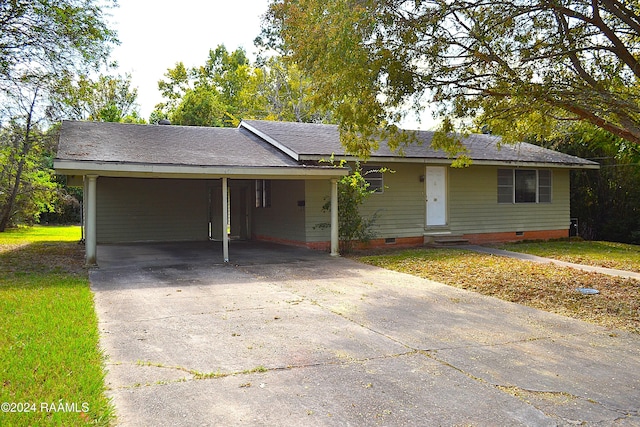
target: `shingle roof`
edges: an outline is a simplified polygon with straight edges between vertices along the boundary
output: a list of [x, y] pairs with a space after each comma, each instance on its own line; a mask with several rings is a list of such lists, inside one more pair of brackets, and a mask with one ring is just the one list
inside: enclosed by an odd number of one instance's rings
[[206, 166], [291, 167], [299, 166], [298, 162], [244, 129], [147, 125], [95, 122], [64, 121], [62, 125], [57, 159], [62, 160], [166, 165]]
[[[242, 122], [274, 139], [283, 146], [294, 152], [301, 158], [326, 157], [333, 153], [338, 156], [345, 156], [346, 152], [340, 141], [338, 128], [334, 125], [249, 120]], [[463, 138], [463, 142], [467, 149], [469, 157], [476, 161], [503, 163], [503, 162], [544, 163], [565, 166], [597, 166], [597, 163], [527, 143], [511, 144], [500, 144], [500, 138], [495, 136], [479, 134], [473, 134]], [[383, 157], [405, 158], [408, 162], [412, 159], [425, 159], [444, 160], [449, 157], [441, 150], [433, 150], [430, 145], [434, 132], [428, 131], [417, 131], [416, 136], [420, 144], [412, 144], [405, 148], [403, 157], [391, 151], [386, 144], [381, 143], [378, 151], [371, 153], [371, 159]]]

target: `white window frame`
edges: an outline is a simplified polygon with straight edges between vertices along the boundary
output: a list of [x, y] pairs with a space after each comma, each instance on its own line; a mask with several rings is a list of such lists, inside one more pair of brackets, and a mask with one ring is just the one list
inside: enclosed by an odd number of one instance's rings
[[[552, 170], [548, 169], [526, 169], [498, 168], [497, 199], [499, 204], [542, 204], [552, 203], [553, 185], [553, 177]], [[517, 186], [517, 174], [524, 171], [535, 171], [535, 201], [518, 201], [517, 194], [518, 189]], [[508, 196], [509, 200], [505, 200]]]
[[384, 193], [384, 174], [380, 170], [384, 167], [380, 166], [376, 166], [370, 165], [368, 166], [362, 166], [361, 171], [362, 176], [369, 185], [368, 190], [374, 190], [372, 194], [380, 194]]

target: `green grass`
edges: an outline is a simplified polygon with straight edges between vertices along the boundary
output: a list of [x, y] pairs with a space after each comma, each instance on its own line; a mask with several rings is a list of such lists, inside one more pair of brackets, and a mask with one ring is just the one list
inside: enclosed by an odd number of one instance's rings
[[[424, 249], [390, 251], [358, 256], [361, 262], [414, 275], [513, 302], [575, 318], [611, 328], [618, 328], [640, 334], [640, 283], [634, 280], [593, 273], [547, 264], [541, 264], [456, 249]], [[586, 297], [575, 290], [582, 287], [599, 289], [600, 294]]]
[[29, 407], [30, 413], [0, 412], [0, 426], [59, 425], [70, 426], [85, 425], [109, 425], [113, 417], [114, 409], [105, 395], [103, 360], [98, 344], [98, 325], [87, 273], [83, 268], [83, 247], [76, 242], [80, 239], [80, 227], [35, 227], [10, 230], [0, 234], [0, 348], [0, 402], [15, 403], [14, 410]]
[[513, 243], [499, 246], [503, 249], [557, 259], [563, 261], [625, 270], [629, 271], [640, 272], [640, 246], [620, 243], [597, 241], [567, 240], [559, 240], [561, 241]]

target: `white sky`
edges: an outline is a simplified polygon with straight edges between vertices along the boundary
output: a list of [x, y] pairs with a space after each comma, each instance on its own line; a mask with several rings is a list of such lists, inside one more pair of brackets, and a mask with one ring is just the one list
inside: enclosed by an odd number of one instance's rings
[[[142, 118], [148, 119], [156, 104], [162, 101], [157, 85], [158, 81], [164, 78], [164, 73], [181, 61], [188, 67], [203, 65], [207, 58], [209, 50], [223, 43], [230, 52], [242, 46], [251, 60], [255, 59], [256, 49], [252, 41], [260, 34], [261, 17], [267, 11], [269, 0], [208, 0], [119, 0], [119, 7], [108, 10], [110, 27], [116, 30], [121, 44], [114, 48], [111, 59], [117, 61], [120, 74], [132, 73], [132, 86], [138, 89], [138, 110]], [[423, 115], [423, 124], [418, 124], [413, 118], [412, 114], [400, 125], [407, 129], [426, 129], [434, 125], [431, 116], [428, 112]]]

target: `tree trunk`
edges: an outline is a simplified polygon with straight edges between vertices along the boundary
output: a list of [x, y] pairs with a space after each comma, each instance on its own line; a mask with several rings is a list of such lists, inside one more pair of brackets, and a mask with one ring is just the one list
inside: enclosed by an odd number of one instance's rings
[[23, 138], [22, 149], [18, 158], [18, 166], [15, 173], [14, 182], [12, 186], [11, 191], [2, 209], [0, 216], [0, 232], [4, 232], [8, 226], [19, 190], [21, 185], [22, 175], [27, 157], [32, 148], [31, 139], [32, 119], [36, 101], [38, 96], [38, 91], [36, 90], [28, 111], [26, 119], [26, 123]]

